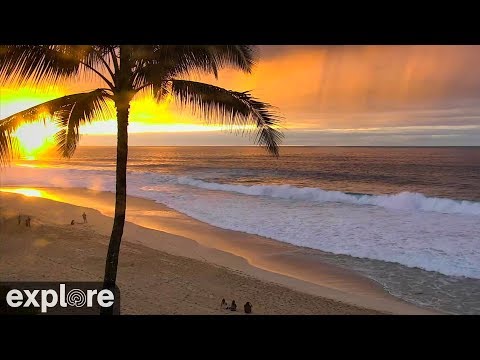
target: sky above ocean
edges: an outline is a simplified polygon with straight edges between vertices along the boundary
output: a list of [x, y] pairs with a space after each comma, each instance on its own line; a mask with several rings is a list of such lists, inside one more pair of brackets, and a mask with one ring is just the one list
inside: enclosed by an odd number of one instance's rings
[[[312, 46], [276, 45], [258, 47], [258, 61], [251, 75], [227, 69], [220, 71], [218, 80], [210, 76], [199, 75], [193, 78], [237, 91], [251, 90], [255, 96], [277, 107], [282, 116], [286, 137], [284, 144], [289, 145], [466, 145], [480, 145], [480, 107], [478, 103], [480, 92], [480, 70], [477, 65], [480, 59], [480, 46]], [[180, 111], [173, 102], [157, 104], [146, 94], [140, 94], [132, 104], [130, 136], [132, 145], [251, 145], [251, 139], [227, 135], [217, 127], [204, 127], [201, 119], [194, 117], [188, 110]], [[78, 80], [50, 86], [16, 88], [8, 84], [0, 88], [0, 118], [48, 100], [71, 93], [92, 90], [100, 85], [91, 77], [83, 77]], [[115, 145], [115, 123], [112, 119], [84, 126], [81, 145]]]

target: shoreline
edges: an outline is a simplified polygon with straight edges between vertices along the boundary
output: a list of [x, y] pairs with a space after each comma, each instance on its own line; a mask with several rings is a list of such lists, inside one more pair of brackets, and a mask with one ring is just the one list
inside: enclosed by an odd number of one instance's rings
[[[340, 302], [345, 304], [392, 314], [436, 314], [440, 312], [421, 308], [390, 295], [380, 284], [348, 269], [318, 261], [315, 255], [317, 250], [300, 247], [255, 235], [215, 227], [189, 217], [152, 200], [129, 196], [127, 203], [127, 222], [124, 235], [125, 242], [144, 246], [170, 254], [202, 261], [242, 273], [265, 282], [273, 283], [299, 292]], [[95, 231], [104, 236], [110, 235], [112, 221], [114, 197], [114, 193], [75, 188], [58, 188], [28, 187], [40, 191], [37, 198], [31, 197], [26, 199], [40, 199], [79, 206], [77, 220], [84, 208], [92, 214], [88, 219]], [[67, 210], [58, 213], [53, 222], [57, 224], [68, 224]], [[42, 221], [52, 221], [52, 217], [45, 214], [37, 214]], [[5, 186], [1, 188], [5, 190], [19, 188]], [[98, 211], [100, 215], [92, 213], [91, 209]], [[158, 239], [159, 235], [166, 235], [162, 239]], [[9, 194], [8, 196], [21, 196]]]

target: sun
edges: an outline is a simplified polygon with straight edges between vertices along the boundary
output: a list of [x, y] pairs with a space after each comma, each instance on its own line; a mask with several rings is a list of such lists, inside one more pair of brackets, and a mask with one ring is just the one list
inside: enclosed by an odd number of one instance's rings
[[36, 159], [38, 155], [54, 147], [55, 145], [54, 135], [60, 129], [54, 123], [46, 122], [47, 123], [39, 122], [37, 123], [25, 124], [21, 126], [12, 134], [18, 141], [20, 156], [28, 160]]

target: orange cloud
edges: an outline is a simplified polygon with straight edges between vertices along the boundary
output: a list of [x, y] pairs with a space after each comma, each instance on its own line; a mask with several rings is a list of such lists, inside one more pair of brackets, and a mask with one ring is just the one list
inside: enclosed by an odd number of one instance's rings
[[[207, 75], [199, 79], [235, 90], [252, 90], [257, 97], [278, 107], [285, 116], [285, 126], [289, 128], [347, 128], [395, 126], [435, 123], [431, 118], [427, 118], [422, 112], [429, 111], [437, 117], [447, 114], [438, 110], [469, 107], [468, 116], [474, 118], [479, 111], [471, 109], [480, 95], [480, 70], [477, 65], [480, 58], [480, 46], [261, 46], [261, 57], [252, 75], [230, 70], [221, 71], [219, 81]], [[132, 106], [132, 123], [141, 123], [143, 130], [147, 124], [199, 125], [203, 122], [186, 112], [180, 113], [173, 104], [167, 106], [154, 104], [150, 99], [138, 99]], [[64, 94], [89, 90], [99, 85], [89, 78], [81, 81], [62, 84], [60, 88]], [[32, 104], [32, 99], [20, 98], [6, 101], [4, 97], [0, 114], [4, 116], [13, 109]], [[462, 115], [461, 111], [450, 118], [453, 123]], [[158, 127], [152, 127], [152, 131], [158, 131]], [[442, 123], [447, 122], [443, 116]]]

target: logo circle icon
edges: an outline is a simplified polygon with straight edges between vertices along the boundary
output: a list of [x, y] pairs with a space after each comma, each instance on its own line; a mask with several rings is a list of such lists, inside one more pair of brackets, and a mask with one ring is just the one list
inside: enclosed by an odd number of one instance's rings
[[86, 296], [84, 292], [82, 290], [78, 289], [73, 289], [68, 292], [68, 293], [66, 297], [66, 301], [68, 305], [76, 307], [81, 307], [85, 305], [86, 303]]

